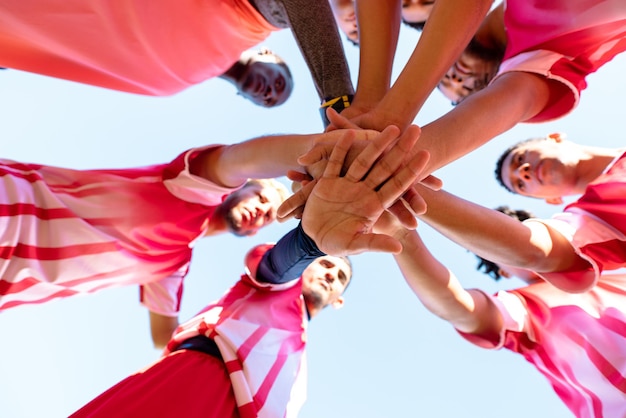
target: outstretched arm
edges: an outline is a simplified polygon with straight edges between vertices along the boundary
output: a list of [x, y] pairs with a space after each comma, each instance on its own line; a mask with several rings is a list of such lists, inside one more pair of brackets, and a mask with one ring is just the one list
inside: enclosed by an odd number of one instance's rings
[[[436, 120], [422, 127], [420, 139], [406, 158], [410, 158], [417, 152], [425, 150], [431, 155], [423, 174], [425, 178], [438, 169], [477, 149], [495, 137], [539, 113], [548, 103], [555, 87], [559, 88], [560, 83], [549, 81], [544, 76], [521, 72], [513, 72], [502, 75], [486, 88], [471, 95], [456, 107]], [[302, 164], [313, 164], [318, 161], [325, 159], [333, 148], [327, 144], [319, 143], [299, 159]], [[339, 114], [329, 109], [328, 116], [334, 126], [344, 129], [358, 127], [355, 123], [345, 117], [347, 110]], [[355, 157], [351, 154], [348, 161]]]
[[418, 186], [418, 190], [427, 203], [428, 211], [419, 217], [444, 235], [455, 242], [480, 256], [496, 263], [517, 267], [543, 274], [548, 273], [574, 271], [587, 272], [591, 274], [578, 277], [576, 281], [560, 281], [558, 285], [563, 291], [576, 292], [587, 290], [595, 279], [593, 272], [589, 271], [590, 264], [579, 256], [566, 237], [550, 227], [540, 222], [519, 222], [502, 213], [481, 206], [457, 197], [443, 191], [434, 192], [429, 189]]
[[[290, 0], [253, 0], [254, 4], [268, 22], [278, 27], [289, 27], [295, 39], [309, 70], [321, 103], [342, 96], [353, 98], [354, 92], [351, 77], [336, 23], [330, 5], [328, 1]], [[326, 117], [322, 114], [322, 120], [326, 125]], [[344, 101], [340, 100], [338, 104]]]
[[491, 340], [496, 340], [502, 327], [502, 317], [492, 301], [481, 291], [464, 289], [455, 275], [435, 258], [429, 251], [420, 237], [416, 230], [407, 230], [397, 223], [392, 216], [384, 214], [375, 227], [375, 231], [391, 235], [402, 244], [402, 252], [393, 255], [407, 283], [426, 308], [436, 315], [452, 324], [455, 328], [462, 332], [476, 334]]
[[[347, 130], [340, 130], [327, 133], [303, 135], [276, 135], [260, 137], [234, 144], [212, 147], [203, 152], [192, 160], [190, 169], [192, 174], [202, 177], [224, 187], [237, 187], [250, 178], [272, 178], [284, 176], [290, 170], [306, 173], [305, 167], [298, 162], [298, 158], [316, 144], [325, 143], [330, 148], [345, 134]], [[379, 133], [374, 131], [360, 130], [352, 134], [356, 136], [356, 141], [367, 143]]]
[[356, 0], [358, 22], [360, 37], [360, 63], [356, 94], [352, 106], [343, 112], [360, 127], [381, 130], [388, 125], [393, 124], [404, 130], [411, 124], [427, 98], [467, 45], [491, 7], [492, 0], [437, 0], [434, 6], [414, 51], [393, 86], [389, 89], [392, 66], [398, 37], [401, 1], [397, 0], [388, 1], [372, 0]]

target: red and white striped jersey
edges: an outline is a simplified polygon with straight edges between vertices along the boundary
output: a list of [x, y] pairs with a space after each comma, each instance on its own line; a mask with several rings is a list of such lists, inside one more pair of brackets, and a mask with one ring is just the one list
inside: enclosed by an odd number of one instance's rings
[[471, 334], [461, 334], [468, 340], [484, 348], [505, 348], [520, 354], [548, 379], [556, 393], [577, 418], [611, 418], [626, 417], [626, 274], [603, 275], [596, 286], [588, 292], [574, 294], [561, 291], [546, 282], [542, 282], [511, 291], [502, 291], [492, 298], [503, 315], [504, 325], [499, 341], [488, 341]]
[[[258, 282], [248, 273], [223, 295], [221, 299], [205, 308], [196, 316], [179, 327], [165, 350], [164, 356], [176, 348], [182, 341], [200, 334], [215, 339], [229, 371], [241, 418], [259, 417], [264, 418], [296, 417], [306, 397], [306, 366], [305, 349], [308, 318], [302, 294], [301, 279], [278, 285]], [[256, 246], [249, 254], [246, 261], [248, 272], [254, 271], [261, 257], [272, 245]]]
[[554, 101], [527, 122], [539, 122], [555, 119], [565, 115], [575, 108], [579, 101], [580, 93], [587, 85], [585, 78], [610, 60], [616, 55], [626, 50], [626, 3], [622, 0], [505, 0], [504, 21], [507, 33], [507, 45], [503, 61], [500, 66], [498, 75], [513, 71], [521, 71], [539, 74], [564, 85], [571, 93]]
[[[144, 302], [148, 308], [164, 315], [177, 315], [181, 284], [190, 260], [195, 240], [203, 235], [215, 209], [233, 189], [226, 189], [191, 174], [188, 170], [190, 159], [206, 147], [187, 151], [168, 164], [129, 169], [107, 170], [77, 170], [0, 160], [0, 311], [24, 304], [41, 303], [57, 298], [92, 292], [109, 287], [145, 283]], [[148, 283], [163, 281], [152, 290]]]

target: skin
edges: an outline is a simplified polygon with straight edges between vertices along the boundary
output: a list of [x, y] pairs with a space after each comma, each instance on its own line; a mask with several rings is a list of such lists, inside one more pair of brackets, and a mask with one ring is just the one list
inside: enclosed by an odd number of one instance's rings
[[252, 236], [256, 234], [258, 230], [271, 223], [276, 219], [277, 208], [283, 203], [283, 197], [274, 187], [267, 187], [257, 184], [252, 184], [233, 193], [227, 197], [220, 207], [220, 213], [226, 221], [227, 227], [230, 232], [238, 236]]
[[353, 0], [331, 0], [330, 3], [335, 19], [339, 28], [346, 36], [350, 40], [355, 43], [359, 43], [359, 38], [356, 14]]
[[401, 12], [402, 19], [405, 21], [419, 23], [427, 21], [432, 11], [433, 7], [435, 3], [435, 0], [402, 0], [401, 7], [402, 7]]
[[[530, 220], [520, 222], [495, 210], [486, 208], [442, 191], [433, 192], [427, 188], [416, 186], [428, 205], [428, 211], [419, 217], [448, 238], [476, 254], [497, 264], [537, 272], [549, 282], [553, 277], [559, 280], [552, 283], [565, 292], [577, 293], [585, 291], [592, 286], [595, 280], [595, 273], [591, 272], [589, 262], [579, 256], [567, 238], [551, 227], [541, 222]], [[581, 271], [576, 283], [562, 280], [558, 272]], [[500, 232], [507, 231], [506, 235]]]
[[504, 26], [503, 5], [499, 5], [489, 13], [480, 26], [470, 43], [446, 73], [438, 85], [438, 89], [456, 106], [468, 96], [474, 92], [485, 88], [494, 77], [497, 72], [506, 48], [507, 42], [506, 32]]
[[622, 154], [624, 148], [612, 149], [579, 145], [565, 139], [565, 135], [560, 133], [553, 133], [542, 139], [534, 140], [521, 144], [509, 153], [503, 160], [501, 174], [502, 181], [509, 191], [521, 195], [543, 199], [552, 204], [563, 204], [563, 196], [582, 194], [589, 183], [597, 178], [614, 158]]
[[[341, 113], [356, 126], [382, 131], [385, 127], [392, 124], [404, 130], [410, 125], [430, 94], [470, 40], [491, 6], [491, 0], [481, 0], [469, 2], [454, 0], [438, 0], [433, 7], [428, 22], [423, 31], [415, 49], [401, 73], [390, 88], [392, 68], [398, 38], [402, 5], [401, 0], [382, 1], [376, 0], [356, 0], [356, 6], [360, 40], [360, 55], [357, 88], [352, 105]], [[334, 129], [338, 127], [330, 125], [328, 129]]]
[[281, 105], [289, 98], [293, 90], [293, 78], [284, 65], [283, 60], [271, 51], [264, 48], [257, 51], [245, 51], [237, 62], [221, 77], [231, 82], [238, 90], [238, 94], [258, 105], [264, 107], [272, 107]]
[[[325, 253], [340, 256], [368, 251], [397, 252], [401, 250], [400, 244], [389, 236], [372, 233], [373, 225], [385, 209], [398, 199], [402, 191], [418, 177], [428, 157], [424, 152], [402, 167], [399, 155], [417, 140], [417, 134], [399, 136], [399, 129], [390, 127], [368, 145], [349, 167], [345, 175], [341, 175], [345, 157], [352, 143], [350, 136], [345, 136], [335, 147], [322, 177], [307, 184], [282, 205], [279, 211], [279, 216], [290, 216], [292, 210], [300, 209], [302, 202], [307, 202], [301, 215], [303, 229]], [[379, 159], [382, 152], [398, 138], [396, 150]], [[408, 132], [419, 128], [413, 127]]]
[[316, 259], [302, 272], [302, 292], [310, 317], [317, 315], [324, 307], [331, 306], [336, 309], [342, 307], [344, 303], [344, 299], [342, 295], [348, 285], [352, 275], [352, 271], [351, 267], [345, 259], [340, 258], [327, 255]]
[[[298, 162], [298, 158], [318, 142], [328, 142], [333, 143], [348, 134], [356, 141], [369, 143], [372, 138], [376, 137], [377, 132], [364, 130], [350, 131], [340, 130], [326, 134], [322, 133], [307, 135], [286, 135], [264, 136], [229, 145], [217, 145], [201, 151], [190, 163], [190, 171], [192, 175], [205, 179], [223, 187], [234, 188], [239, 187], [251, 178], [271, 179], [283, 176], [290, 171], [307, 174], [307, 170], [314, 171], [315, 167], [306, 167]], [[232, 199], [236, 203], [232, 219], [241, 220], [242, 230], [241, 235], [251, 235], [275, 218], [279, 203], [276, 194], [276, 190], [251, 188], [243, 188], [234, 193]], [[162, 348], [169, 340], [172, 333], [178, 325], [178, 317], [170, 317], [150, 312], [150, 328], [155, 347]], [[224, 213], [219, 208], [207, 228], [205, 236], [210, 236], [233, 232]]]

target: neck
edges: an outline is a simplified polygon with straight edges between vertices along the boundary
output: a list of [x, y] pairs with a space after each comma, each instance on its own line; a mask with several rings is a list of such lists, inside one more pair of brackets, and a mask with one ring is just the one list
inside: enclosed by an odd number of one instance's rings
[[579, 178], [578, 183], [579, 193], [583, 193], [589, 183], [591, 183], [601, 175], [615, 158], [623, 154], [626, 150], [626, 148], [611, 148], [613, 149], [588, 146], [583, 147], [584, 156], [579, 159], [579, 161], [576, 166]]
[[228, 81], [236, 85], [242, 76], [245, 70], [245, 65], [241, 61], [237, 61], [225, 72], [221, 75], [219, 77]]
[[220, 209], [221, 207], [220, 205], [216, 210], [211, 218], [208, 222], [207, 228], [204, 236], [212, 236], [216, 235], [221, 234], [227, 231], [226, 221]]

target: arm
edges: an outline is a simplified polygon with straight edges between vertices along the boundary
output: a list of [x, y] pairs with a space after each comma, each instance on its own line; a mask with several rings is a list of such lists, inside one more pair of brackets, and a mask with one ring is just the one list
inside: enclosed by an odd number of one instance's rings
[[[293, 135], [276, 135], [260, 137], [239, 143], [210, 148], [194, 158], [191, 163], [190, 169], [192, 174], [202, 177], [223, 187], [237, 187], [250, 178], [272, 178], [284, 176], [290, 170], [301, 172], [306, 172], [303, 165], [298, 162], [298, 158], [318, 143], [325, 143], [332, 147], [337, 140], [347, 133], [344, 129], [325, 134]], [[363, 130], [355, 133], [357, 141], [367, 142], [378, 132]]]
[[[418, 186], [419, 192], [426, 201], [429, 210], [419, 217], [450, 239], [478, 255], [496, 263], [517, 267], [540, 273], [561, 272], [575, 270], [588, 270], [590, 265], [576, 253], [570, 242], [562, 235], [545, 224], [538, 222], [519, 222], [497, 211], [485, 208], [442, 191], [435, 192], [424, 187]], [[562, 289], [568, 291], [577, 291], [574, 289]], [[580, 284], [586, 288], [586, 284]]]
[[513, 72], [502, 75], [486, 88], [471, 95], [460, 104], [438, 119], [422, 127], [422, 135], [414, 150], [425, 149], [432, 155], [425, 173], [430, 174], [436, 170], [477, 149], [489, 141], [540, 112], [549, 102], [551, 91], [551, 82], [539, 75], [521, 72]]
[[[552, 83], [541, 76], [522, 72], [510, 72], [499, 77], [486, 88], [471, 95], [452, 110], [436, 120], [422, 127], [420, 139], [413, 148], [412, 152], [407, 154], [407, 158], [411, 158], [418, 152], [426, 150], [431, 156], [423, 173], [425, 177], [440, 168], [471, 152], [502, 133], [512, 128], [518, 123], [528, 119], [540, 112], [549, 103]], [[311, 165], [327, 157], [333, 147], [320, 142], [299, 159], [302, 164]], [[334, 126], [341, 128], [354, 128], [358, 126], [345, 118], [347, 110], [339, 114], [330, 110], [328, 116]], [[357, 151], [351, 151], [347, 159], [348, 165], [355, 157]]]
[[165, 316], [151, 311], [149, 313], [150, 329], [153, 342], [155, 348], [161, 349], [165, 347], [171, 338], [176, 328], [179, 324], [178, 317]]
[[393, 255], [407, 283], [426, 308], [434, 314], [447, 321], [460, 331], [475, 334], [492, 341], [497, 340], [503, 325], [503, 321], [500, 313], [491, 300], [483, 292], [476, 290], [465, 290], [461, 285], [456, 276], [436, 259], [431, 254], [416, 231], [403, 228], [386, 213], [375, 226], [376, 231], [392, 235], [402, 243], [402, 253]]
[[[387, 91], [389, 83], [398, 34], [400, 17], [400, 1], [356, 0], [358, 21], [360, 34], [361, 55], [357, 88], [353, 105], [344, 112], [361, 127], [381, 130], [391, 123], [404, 130], [413, 120], [430, 94], [469, 42], [489, 10], [493, 0], [476, 0], [472, 1], [452, 0], [437, 0], [414, 51], [392, 87]], [[361, 115], [356, 114], [357, 109], [368, 113]]]
[[317, 246], [313, 240], [307, 235], [299, 224], [296, 228], [289, 232], [278, 241], [275, 246], [265, 253], [256, 271], [255, 277], [258, 281], [275, 284], [286, 283], [299, 277], [307, 266], [317, 258], [325, 255]]

